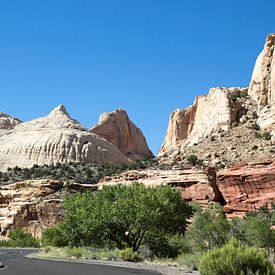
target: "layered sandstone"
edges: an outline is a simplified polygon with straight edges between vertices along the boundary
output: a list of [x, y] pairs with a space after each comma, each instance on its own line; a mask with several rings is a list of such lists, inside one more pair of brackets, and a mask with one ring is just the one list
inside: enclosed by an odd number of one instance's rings
[[183, 110], [179, 109], [172, 113], [170, 117], [167, 133], [163, 144], [160, 150], [160, 154], [168, 152], [173, 148], [180, 147], [190, 146], [201, 141], [217, 130], [227, 130], [231, 127], [233, 123], [238, 121], [244, 112], [243, 108], [237, 98], [246, 96], [247, 92], [247, 88], [212, 88], [207, 95], [197, 97], [193, 105]]
[[179, 169], [163, 170], [157, 169], [153, 170], [134, 170], [125, 172], [118, 175], [103, 178], [97, 185], [100, 189], [104, 186], [114, 185], [121, 184], [129, 186], [136, 182], [143, 183], [146, 187], [169, 186], [175, 187], [180, 190], [183, 198], [189, 201], [199, 201], [203, 203], [214, 201], [222, 201], [222, 197], [216, 185], [216, 175], [214, 170], [210, 168], [204, 169], [189, 168], [187, 169]]
[[226, 202], [225, 209], [228, 213], [228, 217], [241, 216], [248, 212], [258, 210], [262, 207], [266, 207], [271, 208], [271, 204], [275, 202], [275, 162], [271, 160], [270, 161], [249, 163], [240, 163], [219, 173], [217, 179], [217, 184]]
[[127, 157], [111, 143], [93, 133], [88, 132], [81, 124], [69, 116], [63, 105], [60, 105], [47, 116], [24, 123], [19, 124], [9, 131], [2, 131], [0, 138], [0, 170], [3, 171], [10, 167], [18, 166], [19, 167], [30, 167], [36, 164], [41, 165], [46, 164], [67, 163], [71, 162], [86, 163], [96, 162], [101, 163], [120, 164], [129, 162]]
[[43, 230], [46, 228], [54, 225], [61, 221], [64, 216], [64, 212], [61, 206], [62, 198], [60, 192], [64, 192], [65, 187], [68, 192], [76, 190], [81, 191], [90, 190], [94, 190], [94, 185], [76, 184], [65, 185], [62, 181], [58, 181], [47, 179], [42, 180], [30, 180], [2, 186], [0, 188], [0, 235], [7, 236], [11, 229], [20, 227], [25, 229], [36, 237], [40, 237]]
[[113, 112], [108, 113], [104, 113], [100, 116], [98, 124], [91, 129], [91, 131], [99, 136], [104, 138], [108, 141], [115, 145], [121, 152], [131, 159], [138, 159], [149, 158], [154, 157], [148, 146], [145, 138], [141, 130], [130, 120], [126, 111], [121, 109], [118, 109]]

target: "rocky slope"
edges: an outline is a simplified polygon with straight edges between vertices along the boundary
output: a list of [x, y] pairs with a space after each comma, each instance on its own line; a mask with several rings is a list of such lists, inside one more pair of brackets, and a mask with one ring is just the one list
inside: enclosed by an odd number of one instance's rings
[[22, 123], [22, 121], [2, 112], [0, 112], [0, 127], [1, 131], [2, 129], [9, 130], [7, 129], [12, 129], [17, 125], [21, 123]]
[[70, 118], [63, 105], [60, 105], [47, 116], [24, 123], [19, 124], [11, 130], [2, 131], [0, 138], [0, 171], [4, 171], [9, 167], [19, 166], [20, 167], [29, 167], [35, 164], [41, 165], [46, 164], [77, 162], [89, 163], [93, 162], [117, 164], [128, 163], [128, 158], [111, 143], [93, 133], [89, 133], [81, 124]]
[[137, 159], [150, 158], [154, 156], [148, 147], [146, 140], [143, 134], [140, 129], [135, 126], [131, 120], [130, 120], [126, 111], [121, 109], [118, 109], [113, 112], [108, 113], [104, 113], [100, 116], [98, 124], [91, 129], [90, 131], [105, 139], [113, 144], [124, 154], [129, 158], [134, 160]]

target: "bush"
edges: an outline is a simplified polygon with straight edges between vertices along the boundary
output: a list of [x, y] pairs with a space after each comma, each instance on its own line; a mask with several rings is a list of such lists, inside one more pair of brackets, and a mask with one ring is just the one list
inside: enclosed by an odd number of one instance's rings
[[266, 140], [271, 140], [272, 136], [273, 135], [269, 132], [265, 131], [263, 134], [263, 138]]
[[189, 155], [187, 158], [188, 162], [193, 165], [197, 164], [198, 161], [198, 157], [195, 155]]
[[264, 252], [254, 247], [250, 247], [244, 244], [238, 240], [233, 238], [225, 245], [221, 248], [217, 248], [205, 254], [202, 258], [200, 262], [200, 266], [199, 270], [201, 275], [237, 275], [244, 274], [267, 274], [271, 275], [275, 274], [272, 264], [268, 261], [267, 257]]
[[258, 146], [257, 145], [253, 145], [252, 148], [252, 150], [257, 150], [258, 148]]
[[256, 123], [253, 123], [251, 126], [252, 131], [253, 130], [258, 130], [256, 131], [260, 130], [260, 126]]
[[10, 232], [9, 236], [10, 240], [6, 244], [10, 247], [39, 247], [39, 241], [37, 240], [29, 233], [24, 232], [22, 229], [18, 228]]
[[49, 246], [62, 247], [68, 245], [68, 242], [63, 234], [62, 229], [61, 231], [60, 227], [56, 226], [57, 227], [47, 228], [42, 234], [42, 242], [43, 246]]
[[219, 247], [223, 245], [228, 241], [229, 235], [229, 224], [224, 214], [222, 206], [216, 204], [212, 204], [207, 209], [198, 211], [194, 215], [192, 224], [190, 226], [187, 230], [187, 237], [190, 241], [194, 251], [205, 251], [215, 247]]
[[131, 248], [127, 248], [125, 249], [120, 252], [120, 256], [124, 261], [137, 262], [142, 261], [143, 259], [141, 255], [136, 251], [132, 251], [134, 250]]

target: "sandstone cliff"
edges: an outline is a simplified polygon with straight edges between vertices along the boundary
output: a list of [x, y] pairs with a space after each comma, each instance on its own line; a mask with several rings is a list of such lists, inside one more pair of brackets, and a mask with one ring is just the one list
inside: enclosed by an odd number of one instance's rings
[[21, 167], [29, 167], [35, 164], [41, 165], [46, 164], [77, 162], [89, 163], [92, 162], [116, 164], [128, 163], [127, 157], [121, 152], [111, 143], [93, 133], [88, 132], [85, 128], [76, 121], [70, 118], [63, 105], [60, 105], [47, 116], [24, 123], [19, 124], [11, 130], [2, 131], [0, 138], [0, 170], [3, 171], [10, 167], [18, 166]]
[[266, 41], [264, 48], [258, 57], [255, 65], [252, 77], [249, 88], [249, 94], [255, 101], [258, 107], [258, 123], [260, 127], [268, 130], [272, 131], [275, 137], [275, 49], [275, 34], [271, 34], [267, 36]]
[[160, 154], [169, 152], [172, 148], [190, 146], [201, 141], [217, 130], [226, 130], [230, 128], [234, 122], [238, 121], [243, 114], [244, 113], [240, 102], [236, 100], [239, 97], [245, 97], [247, 93], [247, 88], [212, 88], [206, 96], [200, 96], [196, 98], [194, 104], [186, 109], [179, 109], [172, 113], [170, 117], [167, 133], [163, 144], [160, 150]]
[[130, 120], [126, 111], [121, 109], [118, 109], [113, 112], [109, 113], [104, 113], [100, 116], [98, 124], [91, 129], [90, 131], [105, 139], [113, 144], [124, 154], [131, 159], [137, 159], [150, 158], [154, 156], [148, 147], [146, 140], [143, 134], [140, 129], [136, 127], [132, 121]]
[[74, 190], [78, 190], [78, 192], [82, 192], [86, 190], [93, 190], [96, 188], [92, 185], [78, 184], [71, 184], [65, 187], [65, 185], [62, 181], [58, 181], [47, 179], [43, 180], [29, 180], [12, 184], [6, 185], [0, 187], [0, 235], [7, 236], [10, 230], [18, 227], [23, 228], [34, 235], [36, 237], [41, 237], [41, 234], [45, 228], [52, 226], [61, 221], [64, 216], [64, 212], [61, 206], [63, 196], [70, 192], [74, 192]]
[[248, 163], [240, 163], [219, 173], [217, 179], [217, 184], [226, 202], [225, 209], [229, 216], [227, 217], [242, 216], [247, 212], [259, 210], [262, 207], [267, 207], [271, 210], [271, 206], [275, 201], [275, 164], [271, 159], [271, 161]]

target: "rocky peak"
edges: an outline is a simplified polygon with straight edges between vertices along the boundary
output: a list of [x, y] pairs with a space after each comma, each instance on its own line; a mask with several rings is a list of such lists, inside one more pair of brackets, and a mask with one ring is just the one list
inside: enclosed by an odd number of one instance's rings
[[24, 130], [22, 131], [29, 130], [50, 129], [74, 129], [78, 130], [85, 131], [85, 127], [84, 127], [77, 121], [71, 118], [68, 113], [65, 107], [61, 104], [51, 111], [47, 116], [36, 119], [22, 124], [17, 127], [16, 126], [16, 130]]
[[274, 52], [275, 44], [275, 33], [268, 35], [263, 49], [256, 61], [251, 80], [248, 93], [255, 100], [258, 105], [259, 111], [263, 109], [266, 105], [275, 103], [275, 50]]
[[91, 129], [90, 131], [104, 138], [113, 144], [123, 153], [130, 159], [139, 159], [146, 158], [154, 156], [148, 147], [148, 146], [145, 138], [141, 130], [130, 120], [126, 111], [122, 109], [118, 109], [114, 111], [109, 113], [108, 112], [104, 113], [100, 116], [98, 124]]
[[4, 129], [7, 130], [12, 129], [17, 125], [21, 123], [22, 123], [22, 121], [2, 112], [0, 112], [0, 129]]

